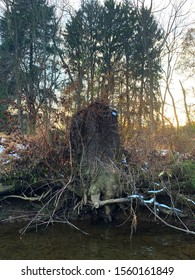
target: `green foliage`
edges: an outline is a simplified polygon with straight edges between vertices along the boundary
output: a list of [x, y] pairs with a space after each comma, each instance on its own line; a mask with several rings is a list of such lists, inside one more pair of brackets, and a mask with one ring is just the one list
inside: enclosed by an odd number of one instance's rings
[[186, 179], [186, 187], [188, 187], [193, 191], [195, 191], [195, 161], [191, 160], [187, 160], [183, 162], [182, 166], [184, 178]]
[[177, 160], [176, 156], [171, 164], [170, 162], [166, 169], [159, 174], [161, 179], [166, 182], [169, 182], [170, 185], [172, 190], [176, 191], [177, 194], [181, 193], [190, 194], [195, 192], [195, 164], [194, 160], [182, 160], [178, 158]]
[[21, 191], [26, 188], [35, 186], [37, 187], [43, 185], [43, 181], [47, 179], [48, 179], [48, 174], [50, 174], [50, 178], [54, 177], [54, 171], [52, 175], [52, 167], [47, 165], [46, 162], [29, 158], [25, 155], [25, 151], [22, 156], [22, 159], [17, 160], [15, 159], [10, 160], [7, 164], [3, 164], [1, 167], [0, 179], [0, 183], [5, 186], [7, 185], [11, 185], [13, 190], [14, 191], [18, 190]]

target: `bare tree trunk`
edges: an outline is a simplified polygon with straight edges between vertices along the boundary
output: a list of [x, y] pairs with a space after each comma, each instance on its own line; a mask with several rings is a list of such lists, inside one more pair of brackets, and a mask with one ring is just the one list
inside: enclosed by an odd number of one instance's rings
[[142, 60], [142, 70], [141, 81], [140, 94], [139, 105], [138, 120], [138, 124], [140, 130], [142, 128], [142, 124], [143, 110], [143, 105], [144, 107], [143, 103], [144, 89], [144, 60]]
[[[15, 34], [15, 38], [13, 38], [15, 42], [15, 59], [14, 63], [15, 71], [16, 89], [16, 95], [18, 114], [18, 127], [20, 132], [23, 133], [24, 131], [23, 115], [22, 104], [21, 90], [20, 73], [20, 65], [19, 56], [18, 37], [18, 33], [17, 24], [15, 24], [16, 31]], [[9, 15], [10, 11], [9, 5], [8, 5], [7, 1], [6, 1], [8, 16], [8, 20], [7, 25], [8, 23], [8, 29], [10, 29]], [[11, 30], [9, 30], [10, 34], [12, 37]]]
[[184, 100], [184, 104], [187, 120], [189, 125], [191, 126], [191, 122], [189, 113], [187, 103], [186, 96], [186, 92], [184, 87], [181, 81], [182, 80], [179, 81], [181, 86]]
[[[129, 89], [129, 64], [127, 60], [126, 67], [125, 77], [126, 79], [126, 88], [125, 92], [126, 98], [126, 115], [127, 123], [127, 127], [129, 127], [130, 123], [130, 104]], [[126, 59], [128, 59], [127, 57]]]
[[165, 120], [167, 119], [165, 115], [165, 104], [167, 93], [167, 89], [166, 89], [164, 94], [164, 98], [161, 91], [161, 101], [162, 105], [161, 110], [161, 114], [162, 126], [165, 127]]
[[152, 59], [149, 58], [149, 62], [150, 80], [149, 86], [150, 84], [149, 93], [149, 97], [150, 113], [150, 127], [151, 133], [153, 133], [155, 129], [154, 111], [154, 94], [153, 90], [154, 91], [153, 81], [152, 64]]
[[171, 92], [168, 83], [167, 85], [167, 89], [172, 101], [174, 111], [175, 121], [176, 119], [177, 131], [179, 128], [179, 120], [177, 114], [176, 106], [175, 103], [174, 98]]
[[23, 133], [24, 131], [23, 115], [22, 104], [21, 92], [20, 79], [19, 61], [18, 52], [18, 47], [16, 44], [16, 49], [15, 66], [15, 70], [16, 88], [16, 98], [17, 102], [18, 116], [18, 127], [20, 132]]
[[24, 127], [23, 116], [22, 109], [21, 96], [19, 90], [17, 90], [17, 99], [18, 115], [18, 126], [20, 133], [22, 133], [23, 135], [24, 131]]
[[34, 81], [34, 67], [33, 63], [34, 55], [33, 36], [31, 33], [31, 41], [29, 51], [29, 71], [30, 75], [29, 84], [29, 90], [28, 94], [27, 103], [28, 113], [29, 129], [28, 133], [30, 134], [34, 134], [36, 125], [36, 115], [35, 100]]

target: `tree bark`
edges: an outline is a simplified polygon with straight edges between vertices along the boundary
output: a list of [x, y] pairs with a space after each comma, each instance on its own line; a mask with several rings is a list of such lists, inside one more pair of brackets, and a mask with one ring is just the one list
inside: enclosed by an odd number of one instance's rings
[[187, 120], [189, 125], [191, 126], [191, 122], [189, 113], [187, 103], [186, 96], [186, 92], [184, 87], [181, 81], [182, 80], [179, 81], [181, 86], [184, 100], [184, 104], [186, 116]]
[[176, 119], [177, 131], [179, 128], [179, 119], [178, 119], [176, 107], [175, 103], [174, 98], [171, 92], [168, 83], [167, 85], [167, 89], [172, 101], [174, 111], [175, 119]]

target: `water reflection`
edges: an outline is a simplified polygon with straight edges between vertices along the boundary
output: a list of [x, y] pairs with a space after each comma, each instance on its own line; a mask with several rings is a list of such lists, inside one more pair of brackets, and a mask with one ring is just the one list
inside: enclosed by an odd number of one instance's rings
[[194, 236], [187, 235], [183, 233], [174, 232], [164, 227], [155, 225], [148, 230], [148, 226], [138, 228], [136, 233], [130, 239], [130, 225], [127, 224], [121, 227], [117, 227], [114, 225], [91, 225], [86, 223], [78, 223], [77, 226], [83, 230], [89, 233], [89, 235], [85, 235], [67, 225], [61, 224], [56, 224], [45, 229], [39, 229], [38, 233], [33, 231], [29, 232], [20, 238], [18, 231], [22, 225], [0, 225], [0, 259], [88, 259], [173, 259], [195, 259], [195, 240]]

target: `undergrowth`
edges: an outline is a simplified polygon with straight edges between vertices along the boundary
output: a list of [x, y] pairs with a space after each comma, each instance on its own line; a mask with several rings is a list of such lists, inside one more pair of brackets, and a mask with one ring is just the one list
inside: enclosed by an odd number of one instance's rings
[[[137, 194], [146, 198], [146, 199], [157, 198], [159, 202], [164, 203], [172, 207], [181, 209], [187, 215], [188, 219], [175, 215], [173, 222], [170, 213], [157, 213], [154, 205], [144, 205], [140, 199], [134, 199], [131, 205], [125, 204], [125, 207], [120, 206], [125, 215], [129, 215], [132, 222], [135, 222], [136, 213], [144, 207], [158, 219], [168, 225], [184, 231], [193, 233], [194, 215], [195, 173], [195, 154], [194, 141], [192, 135], [188, 136], [169, 129], [165, 129], [152, 135], [146, 130], [134, 132], [131, 138], [128, 142], [124, 141], [121, 157], [121, 161], [113, 163], [114, 171], [112, 170], [118, 180], [113, 182], [119, 184], [114, 186], [115, 190], [115, 194], [114, 198], [126, 197]], [[13, 185], [12, 190], [3, 194], [1, 199], [4, 200], [14, 196], [35, 204], [37, 210], [33, 217], [29, 215], [29, 222], [22, 232], [23, 233], [32, 226], [43, 225], [47, 225], [54, 222], [65, 222], [69, 223], [73, 219], [90, 215], [94, 216], [103, 211], [98, 210], [93, 208], [89, 201], [90, 185], [93, 179], [86, 175], [76, 174], [73, 169], [71, 153], [68, 136], [58, 130], [51, 133], [49, 137], [43, 134], [32, 138], [10, 136], [8, 142], [12, 142], [14, 137], [15, 144], [21, 144], [25, 147], [20, 150], [14, 150], [16, 145], [12, 145], [12, 150], [7, 148], [7, 154], [12, 152], [17, 152], [18, 157], [7, 163], [3, 162], [3, 158], [6, 154], [1, 156], [1, 173], [0, 182], [4, 185]], [[156, 194], [147, 191], [157, 191], [163, 189], [162, 193]]]

